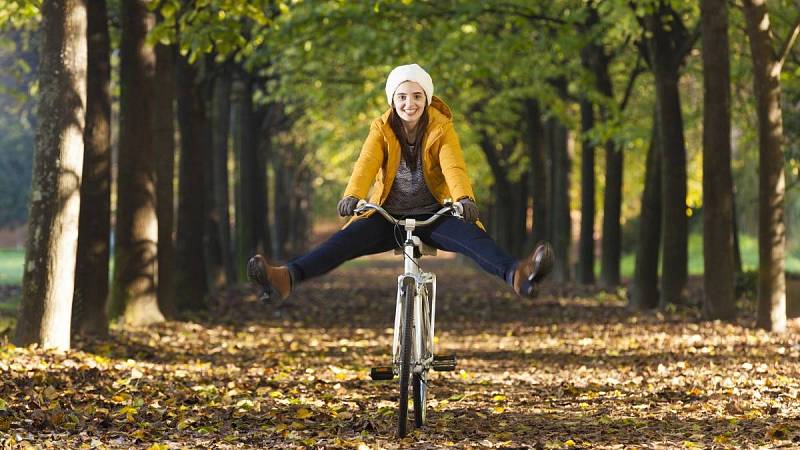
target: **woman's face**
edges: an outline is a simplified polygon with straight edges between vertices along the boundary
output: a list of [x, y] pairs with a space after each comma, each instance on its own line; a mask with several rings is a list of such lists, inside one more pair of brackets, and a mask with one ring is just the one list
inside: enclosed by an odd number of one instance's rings
[[411, 124], [415, 124], [421, 117], [427, 102], [424, 91], [418, 83], [411, 81], [404, 81], [397, 89], [394, 94], [393, 100], [395, 111], [402, 120]]

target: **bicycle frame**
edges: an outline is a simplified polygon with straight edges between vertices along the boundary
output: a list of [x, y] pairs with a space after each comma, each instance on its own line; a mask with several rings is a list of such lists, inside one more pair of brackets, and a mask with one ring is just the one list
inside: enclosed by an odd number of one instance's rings
[[413, 232], [416, 227], [416, 219], [405, 219], [404, 227], [406, 232], [406, 239], [403, 250], [404, 262], [404, 273], [398, 276], [397, 287], [395, 324], [392, 350], [394, 367], [399, 373], [400, 355], [400, 331], [402, 311], [403, 291], [406, 278], [412, 278], [414, 282], [416, 295], [414, 297], [414, 328], [412, 360], [413, 372], [422, 373], [431, 367], [433, 360], [435, 321], [436, 280], [435, 274], [421, 271], [419, 266], [422, 244], [418, 237], [414, 236]]
[[410, 218], [399, 220], [394, 218], [378, 205], [371, 204], [362, 200], [358, 204], [355, 212], [362, 212], [371, 209], [377, 211], [391, 223], [402, 226], [407, 234], [403, 245], [404, 267], [404, 273], [398, 276], [397, 286], [396, 309], [394, 332], [392, 349], [393, 357], [393, 368], [396, 376], [399, 372], [400, 360], [400, 332], [402, 311], [403, 291], [406, 279], [412, 278], [415, 286], [413, 325], [414, 331], [412, 347], [412, 364], [414, 373], [423, 374], [431, 368], [434, 358], [433, 346], [434, 342], [435, 309], [436, 289], [436, 279], [435, 274], [421, 271], [419, 264], [423, 251], [423, 244], [419, 238], [412, 233], [416, 228], [429, 225], [442, 216], [449, 213], [457, 217], [462, 217], [463, 211], [460, 203], [445, 202], [445, 206], [434, 214], [431, 218], [421, 221]]

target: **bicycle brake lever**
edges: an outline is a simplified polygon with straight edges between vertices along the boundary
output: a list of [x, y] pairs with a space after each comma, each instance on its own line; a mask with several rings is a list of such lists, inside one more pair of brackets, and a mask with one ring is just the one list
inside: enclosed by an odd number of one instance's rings
[[454, 216], [463, 220], [463, 211], [464, 213], [463, 205], [459, 202], [455, 202], [451, 204], [453, 216]]
[[358, 201], [358, 202], [355, 209], [353, 210], [354, 214], [358, 215], [364, 212], [366, 208], [364, 207], [367, 203], [367, 201], [363, 199], [362, 199]]

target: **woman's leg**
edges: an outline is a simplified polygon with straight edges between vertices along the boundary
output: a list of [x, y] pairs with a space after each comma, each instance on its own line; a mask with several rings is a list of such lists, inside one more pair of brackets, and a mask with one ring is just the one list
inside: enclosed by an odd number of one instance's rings
[[291, 274], [293, 284], [324, 274], [337, 267], [346, 261], [360, 256], [384, 252], [392, 249], [397, 246], [394, 234], [395, 227], [377, 213], [367, 218], [354, 221], [346, 228], [337, 232], [327, 240], [308, 253], [293, 260], [287, 265]]
[[517, 261], [498, 246], [490, 236], [476, 225], [451, 216], [441, 218], [431, 226], [419, 229], [418, 234], [423, 242], [442, 250], [463, 254], [475, 261], [483, 270], [502, 279], [511, 285], [513, 281], [513, 275], [517, 265]]

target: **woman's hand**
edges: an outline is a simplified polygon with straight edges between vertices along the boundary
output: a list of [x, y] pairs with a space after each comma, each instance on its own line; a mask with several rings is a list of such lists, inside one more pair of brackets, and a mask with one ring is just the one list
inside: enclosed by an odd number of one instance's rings
[[339, 215], [343, 217], [346, 216], [352, 216], [359, 200], [357, 197], [349, 196], [344, 198], [339, 201], [337, 207]]
[[474, 201], [467, 197], [460, 199], [459, 202], [463, 207], [463, 216], [464, 220], [471, 223], [476, 222], [479, 218], [479, 211], [477, 206]]

